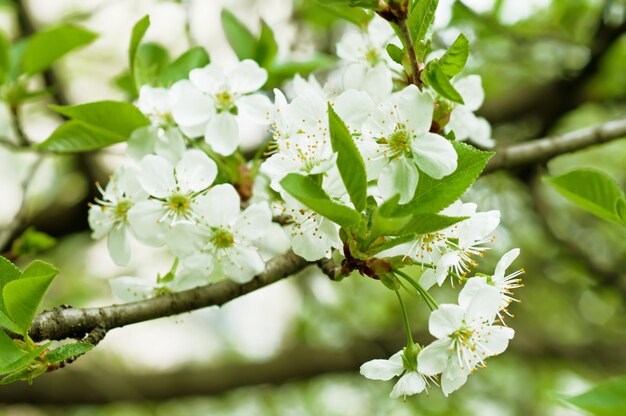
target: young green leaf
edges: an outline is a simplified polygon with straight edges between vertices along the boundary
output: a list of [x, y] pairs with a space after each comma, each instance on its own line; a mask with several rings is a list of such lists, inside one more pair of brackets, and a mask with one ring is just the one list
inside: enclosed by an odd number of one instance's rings
[[438, 63], [441, 70], [448, 78], [452, 78], [462, 71], [467, 61], [469, 54], [469, 43], [465, 35], [461, 33], [440, 59]]
[[185, 52], [172, 62], [163, 68], [163, 69], [159, 75], [159, 83], [165, 86], [169, 86], [177, 81], [188, 78], [189, 72], [194, 69], [204, 67], [210, 63], [210, 59], [209, 55], [203, 47], [194, 47]]
[[426, 234], [445, 229], [455, 224], [468, 218], [469, 217], [452, 217], [436, 214], [422, 214], [420, 215], [416, 215], [412, 217], [407, 225], [402, 229], [397, 230], [396, 234], [387, 234], [390, 235], [417, 234]]
[[465, 191], [473, 184], [483, 170], [489, 159], [493, 156], [494, 152], [485, 152], [460, 142], [452, 142], [458, 156], [458, 165], [455, 172], [439, 180], [432, 178], [425, 174], [420, 175], [415, 195], [412, 201], [398, 208], [397, 215], [410, 215], [438, 213], [462, 196]]
[[20, 349], [2, 329], [0, 329], [0, 369], [6, 367], [20, 359], [24, 353]]
[[136, 67], [137, 51], [140, 43], [147, 30], [150, 25], [150, 19], [148, 15], [146, 15], [136, 23], [133, 27], [128, 51], [129, 57], [129, 71], [132, 82], [136, 92], [138, 88], [136, 77]]
[[59, 152], [77, 152], [97, 149], [128, 140], [132, 132], [136, 129], [150, 124], [149, 120], [133, 105], [125, 102], [107, 101], [100, 101], [72, 106], [49, 106], [55, 111], [73, 119], [57, 128], [47, 140], [36, 147]]
[[436, 10], [438, 5], [438, 0], [420, 0], [410, 12], [407, 21], [408, 29], [414, 43], [425, 40], [433, 24]]
[[94, 345], [86, 342], [78, 342], [76, 343], [66, 344], [47, 353], [45, 357], [47, 362], [53, 364], [65, 361], [69, 359], [73, 359], [82, 355], [88, 352], [93, 349]]
[[[2, 327], [3, 327], [15, 333], [20, 333], [20, 329], [16, 323], [10, 318], [8, 317], [4, 311], [4, 305], [2, 305], [2, 310], [0, 310], [0, 332]], [[0, 289], [0, 293], [2, 292]]]
[[261, 32], [256, 52], [255, 60], [261, 67], [270, 68], [276, 58], [278, 51], [278, 45], [275, 39], [274, 33], [267, 23], [263, 19], [261, 22]]
[[10, 68], [10, 60], [9, 51], [10, 47], [9, 42], [5, 34], [0, 30], [0, 85], [6, 81]]
[[603, 416], [621, 416], [626, 414], [626, 376], [622, 376], [597, 385], [586, 392], [576, 396], [569, 396], [561, 397], [564, 401], [573, 405], [594, 415]]
[[[10, 261], [4, 257], [0, 256], [0, 289], [4, 287], [8, 283], [13, 280], [18, 279], [21, 275], [21, 271]], [[0, 300], [1, 298], [1, 292], [0, 294]]]
[[615, 180], [605, 173], [594, 169], [577, 169], [556, 177], [544, 178], [544, 181], [564, 196], [581, 208], [605, 220], [622, 224], [626, 224], [626, 219], [624, 215], [623, 207], [626, 203], [626, 196]]
[[449, 78], [437, 62], [431, 62], [426, 66], [425, 70], [421, 72], [421, 78], [424, 83], [432, 88], [444, 98], [462, 104], [464, 104], [463, 98], [451, 83]]
[[401, 65], [403, 64], [404, 52], [404, 50], [396, 45], [391, 43], [387, 45], [386, 50], [391, 59], [395, 62]]
[[45, 233], [37, 231], [34, 227], [29, 227], [24, 233], [14, 241], [11, 248], [11, 252], [14, 257], [18, 257], [26, 255], [33, 255], [49, 249], [56, 245], [56, 239]]
[[41, 261], [37, 260], [29, 265], [24, 271], [20, 279], [13, 280], [4, 286], [3, 291], [3, 295], [6, 313], [19, 328], [22, 334], [26, 334], [45, 294], [52, 281], [59, 271], [51, 265]]
[[146, 84], [153, 85], [158, 81], [158, 77], [162, 69], [168, 64], [169, 58], [169, 53], [164, 47], [156, 43], [149, 42], [140, 44], [137, 50], [134, 75], [135, 75], [135, 80], [138, 86]]
[[[5, 367], [0, 367], [0, 374], [4, 374], [16, 372], [26, 367], [40, 356], [48, 347], [52, 343], [47, 343], [47, 344], [40, 346], [34, 350], [29, 352], [25, 354], [22, 351], [22, 355], [15, 361], [4, 366]], [[3, 381], [4, 384], [8, 384], [7, 383]], [[16, 382], [17, 380], [11, 380]]]
[[346, 125], [336, 113], [328, 102], [328, 108], [330, 139], [332, 148], [337, 154], [337, 164], [340, 175], [352, 202], [358, 211], [363, 211], [366, 205], [367, 191], [367, 177], [364, 162]]
[[318, 183], [308, 177], [293, 173], [289, 173], [280, 183], [283, 188], [304, 205], [341, 226], [346, 228], [358, 224], [361, 218], [359, 213], [348, 207], [337, 203], [331, 200]]
[[221, 16], [221, 20], [224, 32], [229, 43], [239, 60], [250, 59], [254, 59], [257, 51], [257, 39], [241, 21], [231, 12], [223, 8]]
[[31, 75], [43, 71], [48, 68], [57, 60], [66, 54], [71, 51], [89, 44], [97, 38], [97, 34], [80, 27], [68, 24], [41, 31], [36, 33], [29, 38], [25, 49], [21, 58], [21, 70], [26, 74]]

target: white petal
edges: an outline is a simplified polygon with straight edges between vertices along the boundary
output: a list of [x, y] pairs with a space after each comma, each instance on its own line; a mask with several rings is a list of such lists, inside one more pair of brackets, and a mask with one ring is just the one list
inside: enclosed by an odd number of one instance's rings
[[167, 160], [161, 157], [152, 155], [147, 155], [139, 164], [140, 170], [138, 174], [138, 180], [143, 189], [151, 195], [158, 198], [165, 198], [175, 192], [176, 188], [173, 167]]
[[88, 220], [90, 227], [93, 231], [92, 234], [92, 238], [99, 239], [103, 237], [108, 234], [112, 227], [114, 223], [106, 213], [106, 210], [111, 208], [105, 208], [99, 205], [95, 204], [89, 208], [88, 216]]
[[260, 94], [253, 94], [249, 95], [243, 96], [236, 100], [236, 105], [240, 116], [260, 124], [268, 124], [270, 113], [272, 110], [272, 104], [267, 96]]
[[236, 117], [233, 114], [226, 112], [213, 115], [207, 124], [205, 134], [205, 140], [216, 153], [226, 156], [228, 156], [235, 152], [235, 151], [239, 145], [239, 129]]
[[125, 302], [133, 302], [147, 299], [153, 297], [157, 285], [153, 282], [147, 280], [134, 277], [122, 276], [124, 277], [115, 278], [110, 281], [110, 285], [113, 295], [117, 298]]
[[468, 372], [460, 368], [458, 364], [458, 359], [455, 357], [450, 357], [449, 364], [445, 370], [442, 374], [441, 379], [441, 387], [443, 392], [446, 397], [451, 393], [455, 391], [461, 387], [467, 380]]
[[351, 132], [360, 131], [363, 124], [371, 115], [374, 110], [374, 104], [370, 97], [365, 92], [353, 90], [347, 90], [335, 99], [333, 108], [339, 116], [346, 124]]
[[170, 127], [158, 133], [154, 148], [154, 152], [159, 156], [163, 157], [173, 164], [176, 164], [182, 156], [186, 148], [185, 142], [178, 128]]
[[163, 206], [161, 202], [153, 200], [147, 200], [134, 205], [128, 212], [129, 223], [134, 236], [143, 243], [153, 246], [161, 246], [165, 240], [165, 233], [168, 225], [160, 220], [167, 211]]
[[[183, 80], [176, 83], [172, 86], [171, 93], [173, 98], [172, 111], [172, 115], [176, 123], [180, 125], [182, 129], [195, 127], [204, 125], [215, 111], [212, 100], [196, 88], [187, 80]], [[194, 135], [191, 137], [198, 137]]]
[[476, 111], [482, 104], [484, 100], [484, 91], [482, 87], [482, 82], [480, 76], [476, 75], [468, 75], [453, 84], [462, 97], [464, 102], [464, 106], [468, 108], [471, 111]]
[[400, 375], [404, 370], [400, 354], [400, 361], [393, 359], [377, 359], [366, 362], [360, 368], [360, 374], [369, 379], [386, 381]]
[[448, 339], [440, 339], [433, 342], [421, 350], [418, 355], [417, 362], [418, 360], [417, 369], [419, 373], [429, 376], [434, 376], [445, 370], [450, 354], [450, 349], [452, 346], [452, 341]]
[[435, 270], [431, 269], [426, 269], [422, 274], [419, 280], [419, 284], [426, 290], [430, 288], [437, 282]]
[[487, 321], [492, 322], [500, 308], [500, 291], [495, 287], [487, 284], [486, 279], [482, 277], [475, 277], [468, 280], [464, 287], [459, 294], [459, 306], [465, 310], [465, 316], [467, 321], [475, 321], [482, 322]]
[[117, 226], [112, 228], [108, 236], [108, 250], [113, 261], [119, 266], [125, 267], [129, 263], [131, 256], [131, 249], [129, 240], [126, 231], [126, 227], [122, 226]]
[[168, 230], [167, 235], [166, 244], [175, 255], [181, 257], [185, 257], [193, 255], [200, 252], [206, 244], [206, 240], [208, 235], [207, 231], [195, 224], [187, 223], [177, 223]]
[[244, 236], [249, 241], [253, 241], [259, 239], [267, 232], [272, 220], [272, 214], [269, 205], [266, 203], [255, 203], [246, 208], [238, 219], [235, 225], [235, 229], [238, 235]]
[[411, 143], [411, 149], [415, 159], [415, 163], [427, 174], [433, 178], [440, 179], [452, 173], [456, 170], [458, 156], [452, 144], [446, 139], [436, 134], [430, 133], [423, 133], [413, 139]]
[[246, 283], [253, 279], [255, 275], [261, 273], [265, 268], [265, 263], [256, 249], [249, 247], [243, 247], [239, 246], [235, 242], [235, 246], [231, 248], [228, 254], [228, 258], [223, 260], [223, 271], [230, 279], [238, 283]]
[[515, 248], [504, 254], [497, 264], [495, 270], [493, 277], [494, 280], [499, 281], [503, 279], [507, 268], [512, 264], [515, 259], [519, 256], [520, 252], [519, 248]]
[[198, 204], [201, 205], [200, 209], [205, 219], [210, 226], [223, 228], [233, 224], [240, 214], [240, 199], [239, 195], [233, 186], [229, 184], [222, 184], [214, 186], [205, 195], [198, 199]]
[[413, 198], [418, 182], [418, 172], [413, 163], [404, 158], [393, 158], [390, 163], [383, 168], [378, 179], [378, 188], [381, 195], [385, 200], [392, 198], [396, 194], [400, 195], [399, 203], [404, 204], [408, 202]]
[[441, 304], [439, 308], [431, 313], [429, 320], [429, 332], [434, 336], [438, 338], [444, 338], [456, 331], [461, 327], [464, 316], [464, 311], [460, 306], [453, 304]]
[[468, 220], [464, 221], [459, 225], [458, 229], [459, 247], [465, 247], [472, 246], [477, 241], [483, 240], [491, 234], [498, 227], [500, 220], [500, 212], [496, 210], [485, 212], [480, 212], [473, 215]]
[[146, 126], [134, 130], [127, 142], [127, 152], [130, 157], [137, 160], [140, 160], [147, 155], [153, 153], [158, 134], [158, 128], [151, 126]]
[[270, 223], [262, 237], [255, 243], [260, 250], [262, 257], [266, 261], [277, 255], [283, 254], [289, 250], [291, 243], [286, 231], [283, 227], [276, 223]]
[[230, 82], [230, 90], [236, 94], [243, 94], [253, 92], [261, 88], [267, 80], [267, 71], [259, 66], [254, 60], [247, 59], [240, 62], [228, 75]]
[[417, 394], [422, 392], [426, 387], [424, 378], [414, 371], [410, 371], [400, 378], [398, 382], [395, 385], [390, 395], [391, 398], [397, 398]]
[[186, 192], [190, 190], [194, 192], [199, 192], [209, 187], [213, 182], [217, 174], [217, 167], [214, 161], [208, 157], [205, 153], [199, 150], [193, 149], [185, 152], [181, 160], [176, 166], [175, 172], [179, 187], [182, 192]]
[[428, 132], [431, 126], [434, 108], [433, 98], [428, 93], [419, 91], [415, 85], [410, 85], [400, 92], [397, 98], [397, 103], [399, 108], [400, 120], [414, 134], [419, 134]]
[[480, 336], [489, 352], [489, 356], [497, 355], [503, 353], [508, 346], [509, 340], [513, 338], [515, 333], [512, 328], [497, 325], [484, 328], [477, 336]]
[[228, 86], [227, 85], [227, 77], [222, 68], [219, 64], [213, 63], [201, 68], [193, 69], [189, 74], [189, 80], [197, 89], [204, 93], [213, 94]]

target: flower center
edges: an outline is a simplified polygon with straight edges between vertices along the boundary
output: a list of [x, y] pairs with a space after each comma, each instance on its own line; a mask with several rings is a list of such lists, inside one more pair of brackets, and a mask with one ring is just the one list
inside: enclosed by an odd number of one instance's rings
[[378, 63], [380, 59], [380, 55], [377, 49], [375, 48], [371, 48], [366, 51], [365, 56], [366, 61], [371, 65], [374, 66]]
[[234, 243], [234, 237], [232, 233], [226, 230], [222, 229], [218, 229], [213, 235], [212, 240], [213, 244], [219, 249], [223, 249], [231, 247]]
[[127, 213], [131, 207], [132, 206], [131, 202], [126, 200], [123, 200], [118, 202], [114, 209], [115, 216], [120, 220], [125, 220], [126, 218]]
[[451, 338], [452, 338], [458, 341], [462, 344], [467, 344], [473, 334], [473, 331], [468, 328], [462, 327], [456, 331], [452, 334], [451, 333]]
[[389, 151], [388, 157], [399, 157], [406, 154], [410, 154], [411, 151], [410, 146], [410, 142], [411, 138], [409, 134], [403, 125], [399, 125], [397, 129], [391, 135], [388, 139], [383, 137], [377, 141], [382, 144], [386, 144]]
[[177, 214], [184, 217], [186, 213], [190, 207], [190, 203], [191, 201], [189, 197], [185, 195], [181, 194], [175, 194], [170, 196], [167, 201], [169, 208]]
[[230, 112], [234, 114], [238, 113], [234, 102], [234, 98], [232, 94], [226, 90], [215, 95], [216, 108], [218, 112]]

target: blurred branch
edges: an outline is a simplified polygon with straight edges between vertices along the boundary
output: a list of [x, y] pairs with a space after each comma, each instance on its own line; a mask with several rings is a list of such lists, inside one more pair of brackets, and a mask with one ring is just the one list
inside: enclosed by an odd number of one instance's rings
[[533, 116], [540, 121], [540, 134], [545, 135], [552, 129], [561, 116], [576, 108], [586, 100], [585, 95], [589, 82], [596, 73], [603, 58], [613, 45], [626, 31], [626, 20], [618, 26], [607, 25], [604, 20], [600, 19], [590, 47], [590, 57], [585, 66], [580, 69], [576, 75], [559, 79], [545, 85], [534, 88], [527, 86], [521, 88], [513, 94], [509, 94], [504, 101], [496, 100], [487, 102], [480, 113], [493, 123], [513, 121], [522, 118]]
[[593, 127], [582, 129], [556, 136], [544, 138], [496, 149], [496, 154], [489, 162], [485, 169], [483, 174], [502, 169], [509, 169], [544, 162], [553, 157], [617, 139], [626, 137], [626, 118], [609, 122]]
[[[231, 364], [208, 368], [187, 369], [182, 371], [144, 375], [107, 371], [105, 367], [86, 368], [86, 370], [69, 369], [39, 378], [32, 387], [20, 382], [0, 388], [0, 403], [16, 403], [25, 402], [30, 404], [49, 405], [94, 404], [121, 401], [163, 400], [188, 396], [204, 396], [221, 394], [233, 389], [261, 385], [277, 385], [327, 374], [354, 372], [365, 362], [377, 358], [387, 358], [402, 347], [404, 340], [402, 331], [395, 331], [370, 338], [356, 339], [344, 348], [318, 348], [301, 345], [284, 350], [278, 355], [264, 362]], [[532, 362], [562, 360], [586, 362], [592, 365], [609, 365], [617, 372], [626, 362], [626, 351], [615, 343], [611, 344], [609, 339], [589, 345], [561, 345], [560, 340], [547, 337], [516, 339], [509, 347], [510, 352], [516, 353]], [[415, 339], [426, 340], [432, 337], [423, 331], [414, 334]]]

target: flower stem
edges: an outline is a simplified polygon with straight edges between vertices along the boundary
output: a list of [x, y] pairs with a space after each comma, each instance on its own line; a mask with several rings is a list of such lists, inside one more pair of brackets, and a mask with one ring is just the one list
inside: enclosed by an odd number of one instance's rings
[[398, 298], [402, 311], [405, 324], [405, 326], [407, 337], [407, 347], [411, 347], [414, 343], [411, 330], [407, 312], [406, 308], [399, 292], [400, 291], [395, 291], [396, 294]]
[[433, 311], [438, 309], [438, 304], [434, 298], [418, 283], [414, 281], [415, 280], [405, 273], [397, 269], [394, 269], [393, 272], [403, 278], [411, 284], [423, 298], [429, 308]]
[[406, 18], [397, 21], [401, 31], [403, 44], [404, 44], [408, 54], [411, 67], [411, 73], [409, 76], [409, 81], [413, 84], [417, 86], [421, 91], [423, 84], [420, 78], [420, 71], [415, 52], [415, 48], [408, 27]]

